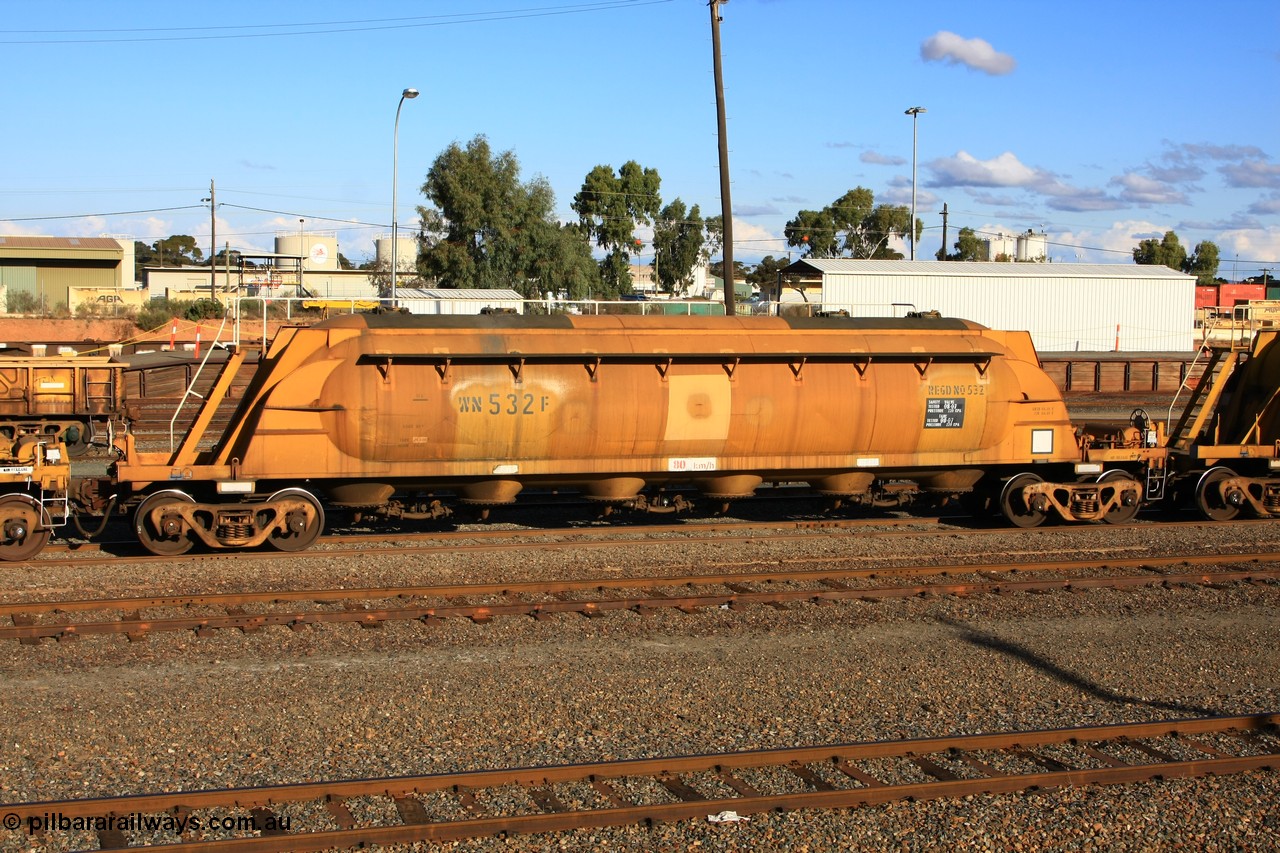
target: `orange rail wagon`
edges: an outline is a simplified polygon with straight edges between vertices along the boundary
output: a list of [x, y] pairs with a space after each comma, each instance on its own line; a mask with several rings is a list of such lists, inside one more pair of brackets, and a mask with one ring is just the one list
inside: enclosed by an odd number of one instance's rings
[[843, 502], [886, 505], [922, 498], [958, 498], [981, 511], [996, 509], [1018, 525], [1033, 526], [1053, 513], [1069, 520], [1129, 521], [1150, 492], [1162, 489], [1165, 453], [1146, 429], [1100, 440], [1077, 433], [1056, 384], [1042, 371], [1027, 333], [994, 331], [968, 321], [927, 317], [891, 319], [728, 317], [541, 316], [422, 317], [384, 314], [347, 316], [281, 331], [263, 357], [229, 425], [211, 449], [197, 449], [245, 354], [234, 352], [183, 444], [171, 453], [139, 453], [130, 434], [119, 439], [115, 478], [131, 498], [141, 498], [134, 523], [142, 543], [157, 553], [182, 553], [192, 546], [305, 548], [320, 534], [326, 506], [406, 517], [440, 514], [442, 501], [488, 507], [511, 503], [524, 488], [571, 488], [607, 506], [661, 508], [689, 489], [720, 503], [752, 494], [763, 482], [800, 482]]

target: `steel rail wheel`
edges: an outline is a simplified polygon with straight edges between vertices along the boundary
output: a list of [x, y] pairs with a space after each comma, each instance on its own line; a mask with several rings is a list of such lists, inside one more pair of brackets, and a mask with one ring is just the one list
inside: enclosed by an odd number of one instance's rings
[[1044, 482], [1039, 476], [1029, 473], [1022, 473], [1011, 478], [1005, 485], [1000, 495], [999, 504], [1001, 512], [1006, 519], [1016, 526], [1022, 528], [1032, 528], [1041, 525], [1047, 518], [1047, 512], [1033, 508], [1024, 498], [1022, 492], [1025, 487]]
[[9, 494], [0, 497], [0, 560], [19, 561], [28, 559], [39, 553], [51, 538], [51, 529], [44, 524], [45, 516], [43, 508], [37, 500], [25, 494]]
[[280, 500], [290, 500], [301, 501], [309, 505], [310, 513], [301, 509], [291, 509], [285, 513], [285, 532], [274, 528], [267, 540], [271, 546], [282, 551], [298, 551], [306, 549], [318, 539], [324, 528], [325, 518], [323, 510], [317, 498], [305, 490], [297, 488], [288, 488], [275, 493], [268, 498], [268, 503]]
[[165, 490], [148, 496], [136, 509], [134, 519], [135, 532], [143, 546], [154, 554], [162, 556], [177, 556], [190, 550], [194, 543], [187, 521], [179, 512], [169, 509], [173, 504], [195, 504], [194, 498], [179, 490]]
[[1236, 476], [1235, 472], [1226, 467], [1216, 467], [1208, 470], [1200, 478], [1196, 485], [1195, 494], [1196, 505], [1205, 517], [1214, 521], [1225, 521], [1233, 519], [1239, 514], [1239, 507], [1227, 502], [1220, 486], [1223, 481]]
[[[1135, 519], [1141, 507], [1141, 500], [1134, 500], [1131, 506], [1123, 503], [1114, 506], [1106, 512], [1103, 519], [1107, 524], [1125, 524]], [[1125, 471], [1117, 469], [1105, 472], [1098, 477], [1097, 481], [1099, 485], [1119, 491], [1123, 489], [1122, 481], [1133, 482], [1132, 477]]]

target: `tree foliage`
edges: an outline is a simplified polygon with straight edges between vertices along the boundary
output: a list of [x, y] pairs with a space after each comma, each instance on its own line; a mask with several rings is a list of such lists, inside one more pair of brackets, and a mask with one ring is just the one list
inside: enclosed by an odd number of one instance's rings
[[135, 267], [134, 280], [141, 281], [143, 268], [149, 266], [191, 266], [204, 264], [204, 254], [191, 235], [172, 235], [149, 244], [139, 241], [134, 242]]
[[1219, 247], [1211, 241], [1202, 241], [1196, 245], [1192, 255], [1188, 256], [1178, 237], [1173, 230], [1166, 232], [1161, 240], [1150, 239], [1142, 240], [1133, 251], [1134, 263], [1162, 265], [1195, 276], [1199, 285], [1209, 285], [1215, 282], [1220, 261]]
[[767, 255], [745, 276], [748, 283], [767, 293], [772, 293], [777, 290], [778, 274], [790, 264], [789, 260], [784, 257], [775, 258], [771, 255]]
[[[866, 259], [901, 259], [903, 255], [887, 245], [892, 236], [905, 236], [910, 228], [910, 212], [905, 206], [884, 204], [876, 205], [872, 191], [860, 186], [847, 192], [820, 211], [802, 210], [784, 227], [788, 245], [802, 250], [805, 257], [824, 258], [845, 256]], [[916, 222], [916, 234], [920, 229], [920, 223]]]
[[957, 240], [954, 245], [955, 253], [942, 257], [945, 247], [940, 248], [938, 254], [938, 260], [965, 261], [978, 261], [982, 256], [984, 246], [983, 242], [971, 227], [962, 227], [958, 233]]
[[709, 263], [713, 257], [720, 254], [723, 247], [724, 236], [722, 215], [715, 215], [706, 218], [704, 222], [705, 234], [705, 241], [701, 259], [703, 263]]
[[1215, 282], [1220, 261], [1219, 254], [1219, 249], [1216, 244], [1211, 241], [1202, 241], [1195, 246], [1193, 255], [1184, 262], [1183, 271], [1195, 276], [1199, 285], [1210, 285]]
[[663, 208], [656, 219], [654, 227], [655, 263], [659, 286], [668, 293], [683, 289], [692, 283], [693, 272], [702, 256], [705, 243], [705, 227], [698, 204], [687, 210], [684, 202], [677, 198]]
[[[733, 282], [747, 279], [751, 269], [744, 263], [735, 259], [734, 264], [734, 271]], [[708, 272], [713, 276], [725, 280], [723, 259], [709, 263]]]
[[629, 292], [631, 288], [629, 261], [636, 242], [635, 231], [639, 225], [648, 225], [658, 216], [661, 205], [659, 173], [654, 169], [644, 168], [634, 160], [626, 162], [616, 173], [609, 165], [598, 165], [587, 174], [580, 192], [575, 196], [572, 207], [579, 215], [582, 228], [606, 254], [600, 265], [602, 285], [606, 296], [612, 296]]
[[827, 258], [839, 256], [837, 227], [830, 207], [820, 211], [802, 210], [786, 224], [784, 233], [788, 244], [802, 251], [804, 257], [815, 258]]
[[1138, 264], [1161, 265], [1177, 270], [1182, 270], [1187, 258], [1186, 252], [1175, 232], [1171, 230], [1166, 232], [1161, 240], [1150, 239], [1142, 240], [1133, 251], [1134, 262]]
[[421, 189], [424, 195], [436, 208], [418, 207], [425, 234], [417, 268], [423, 276], [437, 280], [441, 286], [459, 288], [513, 288], [525, 296], [540, 296], [543, 291], [582, 291], [591, 260], [588, 246], [577, 232], [564, 229], [553, 216], [554, 195], [548, 182], [542, 176], [521, 184], [519, 162], [511, 150], [494, 155], [485, 136], [476, 136], [464, 147], [455, 142], [436, 158]]

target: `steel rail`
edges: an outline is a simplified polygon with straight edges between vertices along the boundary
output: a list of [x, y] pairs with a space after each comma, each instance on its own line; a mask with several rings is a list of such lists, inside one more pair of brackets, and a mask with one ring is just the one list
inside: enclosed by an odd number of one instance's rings
[[[414, 532], [346, 533], [321, 535], [318, 544], [331, 544], [411, 542], [437, 542], [452, 549], [479, 550], [495, 547], [480, 544], [454, 545], [452, 541], [460, 539], [503, 540], [516, 538], [549, 539], [554, 541], [529, 546], [546, 548], [569, 544], [586, 547], [605, 547], [615, 544], [619, 535], [626, 533], [648, 537], [723, 532], [785, 530], [810, 531], [940, 524], [947, 520], [941, 517], [885, 518], [705, 522], [659, 525], [629, 525], [604, 527], [518, 528]], [[283, 552], [272, 549], [255, 551], [219, 550], [188, 552], [183, 559], [234, 556], [246, 558], [277, 559], [315, 557], [338, 553], [368, 553], [364, 550], [345, 550], [315, 547], [303, 551]], [[109, 542], [55, 543], [45, 548], [43, 553], [85, 553], [103, 550], [104, 546], [142, 547], [131, 539]], [[42, 564], [78, 564], [86, 561], [82, 558], [53, 558], [38, 560]], [[129, 557], [136, 560], [171, 561], [173, 556], [140, 555]], [[625, 539], [625, 544], [642, 544], [666, 541], [650, 538]], [[1000, 532], [987, 529], [959, 530], [947, 528], [948, 533], [983, 533]], [[720, 537], [704, 537], [698, 540], [684, 539], [680, 541], [714, 541]]]
[[[509, 547], [502, 544], [474, 543], [456, 544], [456, 540], [478, 539], [485, 540], [533, 539], [538, 541], [523, 543], [519, 547], [544, 550], [567, 547], [582, 548], [604, 548], [670, 544], [674, 541], [686, 544], [724, 543], [751, 537], [727, 535], [751, 530], [840, 531], [868, 527], [904, 527], [947, 523], [945, 517], [729, 522], [714, 522], [679, 525], [536, 529], [518, 529], [323, 535], [319, 544], [433, 542], [439, 546], [364, 548], [332, 548], [316, 547], [291, 553], [268, 549], [251, 551], [229, 550], [193, 551], [182, 555], [183, 560], [222, 559], [268, 560], [297, 559], [351, 555], [420, 553], [443, 549], [461, 552], [481, 552]], [[947, 527], [934, 530], [909, 530], [885, 535], [909, 537], [1018, 535], [1024, 537], [1064, 532], [1061, 527], [1015, 528], [963, 528]], [[101, 549], [97, 542], [47, 546], [43, 554], [93, 552]], [[28, 561], [26, 565], [82, 565], [93, 557], [43, 557]], [[1199, 521], [1161, 522], [1161, 527], [1221, 526], [1224, 522]], [[134, 562], [172, 562], [173, 556], [140, 554], [127, 557]], [[810, 533], [771, 533], [769, 539], [777, 541], [796, 541], [810, 538]], [[1229, 524], [1280, 524], [1279, 519], [1239, 519]], [[139, 547], [137, 542], [118, 542], [109, 544]], [[680, 536], [679, 540], [656, 538], [663, 536]], [[716, 532], [726, 535], [690, 535]], [[632, 534], [631, 538], [620, 538], [618, 534]]]
[[[817, 603], [852, 599], [872, 601], [943, 595], [1005, 594], [1040, 591], [1068, 591], [1280, 581], [1280, 553], [1248, 554], [1051, 561], [968, 565], [964, 564], [840, 569], [832, 568], [527, 582], [206, 594], [0, 604], [0, 617], [9, 617], [13, 625], [0, 627], [0, 640], [14, 639], [31, 644], [43, 638], [70, 639], [85, 635], [122, 634], [138, 640], [153, 632], [194, 631], [199, 634], [228, 627], [251, 631], [281, 624], [296, 630], [319, 623], [356, 623], [370, 628], [391, 621], [424, 621], [461, 617], [483, 624], [496, 616], [521, 615], [544, 618], [556, 613], [577, 613], [588, 616], [624, 610], [645, 614], [658, 609], [678, 609], [688, 612], [715, 607], [735, 609], [751, 604]], [[988, 578], [982, 581], [935, 582], [897, 586], [848, 586], [849, 581], [919, 576], [979, 575]], [[102, 611], [123, 611], [124, 617], [97, 621], [36, 623], [37, 616]], [[144, 618], [143, 610], [199, 607], [222, 607], [226, 614]], [[322, 606], [344, 603], [342, 610], [284, 610], [250, 613], [243, 606], [300, 603]], [[1158, 566], [1235, 565], [1259, 564], [1246, 571], [1164, 572]], [[356, 606], [390, 599], [444, 600], [448, 604], [422, 603], [394, 606]], [[1077, 576], [1017, 579], [990, 579], [991, 575], [1051, 573], [1074, 572]], [[1142, 575], [1081, 575], [1087, 571], [1146, 568]], [[751, 584], [817, 584], [821, 586], [795, 589], [750, 589]], [[458, 603], [460, 599], [488, 599], [505, 598], [505, 603]], [[726, 592], [684, 592], [713, 586], [726, 587]], [[594, 597], [569, 598], [570, 593], [591, 593]], [[637, 589], [644, 595], [626, 595]]]
[[[934, 799], [1071, 786], [1123, 784], [1156, 779], [1188, 778], [1280, 768], [1279, 713], [1244, 715], [1049, 730], [872, 742], [383, 778], [9, 804], [2, 809], [20, 823], [58, 817], [100, 820], [113, 815], [166, 815], [188, 817], [205, 808], [249, 811], [255, 825], [279, 825], [278, 806], [296, 803], [323, 803], [334, 828], [247, 830], [255, 835], [217, 839], [176, 836], [168, 845], [149, 835], [146, 843], [190, 851], [249, 851], [267, 853], [555, 831], [708, 817], [728, 810], [744, 815], [777, 810], [846, 808], [897, 801]], [[344, 801], [357, 797], [390, 800], [400, 824], [357, 827]], [[510, 788], [523, 789], [519, 814], [489, 814], [476, 793], [505, 788], [506, 800], [514, 799]], [[801, 790], [771, 794], [743, 772], [772, 770]], [[594, 807], [569, 808], [554, 788], [567, 783], [591, 788]], [[443, 795], [465, 818], [433, 817], [421, 795]], [[652, 792], [643, 803], [629, 798], [624, 781], [644, 781]], [[123, 832], [98, 833], [102, 848], [130, 846]], [[905, 774], [922, 781], [896, 782]]]

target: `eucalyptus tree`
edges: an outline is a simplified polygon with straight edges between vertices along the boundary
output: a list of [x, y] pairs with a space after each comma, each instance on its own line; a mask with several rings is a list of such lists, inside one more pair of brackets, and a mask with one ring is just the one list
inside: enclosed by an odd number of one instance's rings
[[1220, 261], [1219, 248], [1214, 242], [1205, 240], [1195, 246], [1193, 255], [1184, 262], [1182, 269], [1186, 273], [1196, 276], [1198, 285], [1212, 285], [1216, 279]]
[[746, 277], [747, 282], [768, 293], [776, 292], [780, 272], [790, 264], [789, 259], [784, 257], [775, 257], [771, 255], [765, 255]]
[[424, 231], [418, 262], [419, 273], [447, 288], [510, 288], [533, 298], [547, 291], [569, 290], [578, 293], [590, 289], [591, 276], [583, 277], [587, 270], [595, 271], [584, 235], [577, 229], [563, 229], [553, 214], [555, 198], [548, 182], [540, 176], [522, 184], [518, 160], [512, 150], [494, 154], [486, 138], [479, 134], [464, 146], [454, 142], [436, 158], [421, 188], [425, 198], [436, 207], [418, 207]]
[[1140, 264], [1163, 265], [1176, 270], [1182, 270], [1187, 258], [1186, 251], [1175, 232], [1171, 230], [1166, 232], [1161, 240], [1149, 239], [1142, 240], [1133, 251], [1133, 258], [1135, 263]]
[[659, 191], [661, 180], [657, 170], [643, 167], [633, 160], [626, 163], [615, 173], [610, 165], [597, 165], [586, 175], [581, 190], [575, 197], [572, 206], [586, 232], [606, 254], [600, 265], [602, 284], [606, 297], [628, 292], [631, 288], [629, 262], [637, 240], [635, 233], [638, 225], [649, 225], [658, 214], [661, 206]]
[[977, 235], [972, 227], [962, 227], [959, 231], [954, 246], [956, 253], [944, 256], [945, 246], [939, 249], [937, 255], [938, 260], [965, 261], [976, 261], [981, 258], [984, 248], [983, 242]]
[[655, 271], [659, 285], [664, 291], [671, 292], [688, 286], [692, 281], [692, 274], [702, 256], [705, 243], [705, 226], [698, 204], [687, 210], [684, 202], [677, 198], [663, 208], [654, 223]]
[[802, 210], [791, 220], [786, 223], [784, 230], [788, 245], [800, 250], [805, 258], [830, 258], [839, 256], [840, 249], [837, 237], [837, 227], [832, 208], [826, 207], [819, 211]]
[[[905, 236], [911, 226], [909, 209], [902, 205], [875, 204], [873, 192], [863, 187], [858, 187], [847, 192], [820, 211], [802, 210], [786, 225], [785, 232], [788, 244], [803, 251], [806, 257], [823, 258], [844, 256], [868, 259], [900, 259], [903, 255], [887, 245], [892, 236]], [[917, 221], [916, 230], [918, 235], [921, 226]]]

